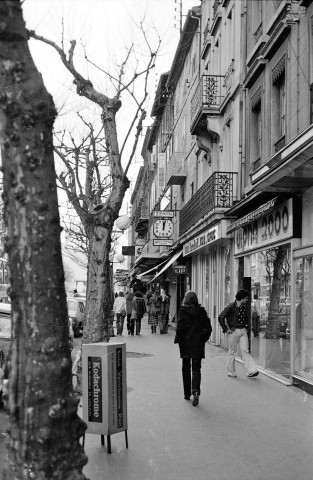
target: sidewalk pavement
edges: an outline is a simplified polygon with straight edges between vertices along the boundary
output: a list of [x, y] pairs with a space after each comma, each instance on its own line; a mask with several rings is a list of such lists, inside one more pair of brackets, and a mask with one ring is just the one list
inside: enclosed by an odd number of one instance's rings
[[226, 351], [211, 344], [206, 343], [206, 357], [202, 364], [202, 390], [198, 407], [193, 407], [191, 401], [184, 400], [181, 373], [181, 363], [178, 346], [173, 344], [174, 330], [170, 329], [167, 335], [151, 335], [150, 325], [143, 319], [141, 336], [127, 336], [125, 329], [123, 337], [113, 337], [112, 342], [126, 342], [127, 355], [128, 415], [128, 449], [126, 449], [124, 432], [110, 436], [112, 453], [108, 455], [106, 447], [101, 446], [100, 435], [86, 434], [85, 451], [90, 459], [83, 471], [89, 480], [243, 480], [311, 480], [313, 475], [313, 397], [292, 386], [286, 386], [262, 374], [254, 378], [247, 378], [242, 364], [237, 362], [237, 378], [229, 378], [226, 373]]

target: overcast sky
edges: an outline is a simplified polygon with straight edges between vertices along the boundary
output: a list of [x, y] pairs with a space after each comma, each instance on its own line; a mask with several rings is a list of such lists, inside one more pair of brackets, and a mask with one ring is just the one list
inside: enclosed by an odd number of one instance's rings
[[[91, 80], [95, 87], [104, 93], [110, 92], [111, 84], [108, 79], [102, 72], [86, 62], [84, 58], [85, 51], [91, 61], [101, 68], [114, 71], [124, 58], [126, 50], [133, 41], [136, 45], [136, 52], [140, 60], [145, 60], [142, 48], [142, 39], [139, 35], [138, 25], [143, 19], [149, 40], [155, 47], [158, 35], [162, 38], [162, 43], [155, 69], [151, 75], [147, 112], [150, 113], [160, 75], [170, 69], [179, 40], [180, 14], [180, 1], [170, 0], [24, 0], [23, 13], [27, 28], [54, 41], [61, 46], [62, 32], [64, 32], [65, 50], [68, 51], [69, 41], [75, 39], [78, 43], [75, 64], [78, 70]], [[53, 96], [59, 115], [55, 125], [56, 129], [67, 128], [75, 128], [77, 122], [75, 112], [80, 111], [92, 118], [100, 119], [96, 106], [76, 95], [73, 85], [73, 79], [63, 66], [58, 56], [51, 47], [30, 39], [31, 52], [38, 69], [42, 74], [47, 89]], [[137, 177], [139, 167], [142, 163], [139, 148], [136, 156], [135, 163], [129, 173], [131, 184], [121, 214], [126, 214], [127, 205]], [[118, 119], [121, 126], [120, 145], [129, 117], [125, 108], [128, 100], [124, 98], [124, 107], [120, 110]], [[187, 12], [191, 7], [200, 5], [200, 0], [183, 0], [183, 24]], [[149, 116], [145, 123], [145, 128], [153, 122]]]

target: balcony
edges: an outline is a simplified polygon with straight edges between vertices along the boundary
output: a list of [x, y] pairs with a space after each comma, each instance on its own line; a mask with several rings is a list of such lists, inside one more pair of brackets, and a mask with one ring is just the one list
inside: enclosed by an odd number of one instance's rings
[[191, 101], [191, 125], [190, 130], [192, 135], [200, 135], [203, 131], [207, 131], [206, 124], [207, 116], [215, 116], [220, 114], [220, 107], [225, 97], [224, 75], [203, 75], [195, 91]]
[[136, 209], [132, 217], [132, 222], [134, 225], [134, 230], [140, 235], [138, 236], [142, 236], [145, 234], [149, 227], [149, 219], [150, 215], [148, 207], [142, 205], [142, 202], [139, 202], [139, 204]]
[[237, 177], [237, 172], [215, 172], [201, 187], [183, 208], [180, 213], [180, 221], [179, 236], [183, 235], [187, 230], [197, 223], [200, 219], [209, 214], [215, 212], [219, 209], [227, 209], [233, 206], [234, 200], [236, 200], [236, 196], [235, 181]]

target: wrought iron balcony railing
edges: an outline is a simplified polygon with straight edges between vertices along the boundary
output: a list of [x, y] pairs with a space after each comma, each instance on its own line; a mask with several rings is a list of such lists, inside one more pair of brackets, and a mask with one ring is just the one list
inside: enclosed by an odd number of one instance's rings
[[214, 213], [218, 209], [227, 209], [231, 207], [236, 199], [236, 184], [237, 172], [215, 172], [201, 187], [183, 208], [180, 213], [179, 236], [183, 235], [187, 230], [198, 222], [201, 218], [210, 213]]
[[203, 75], [200, 79], [200, 81], [195, 91], [191, 101], [191, 134], [197, 134], [199, 130], [203, 128], [203, 121], [205, 121], [207, 115], [218, 115], [220, 112], [220, 107], [225, 96], [224, 75]]

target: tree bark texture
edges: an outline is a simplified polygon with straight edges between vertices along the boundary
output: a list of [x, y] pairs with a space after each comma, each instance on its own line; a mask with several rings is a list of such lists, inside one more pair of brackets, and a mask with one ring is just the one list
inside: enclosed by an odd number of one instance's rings
[[87, 460], [79, 440], [85, 429], [85, 425], [77, 414], [78, 399], [73, 393], [67, 309], [61, 253], [59, 216], [53, 154], [52, 129], [56, 113], [52, 99], [45, 89], [42, 79], [34, 64], [29, 51], [26, 32], [19, 0], [1, 0], [0, 6], [0, 138], [3, 164], [5, 217], [8, 237], [6, 243], [11, 274], [12, 336], [9, 366], [9, 395], [10, 427], [8, 447], [8, 461], [5, 472], [5, 479], [84, 479], [82, 469]]

